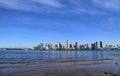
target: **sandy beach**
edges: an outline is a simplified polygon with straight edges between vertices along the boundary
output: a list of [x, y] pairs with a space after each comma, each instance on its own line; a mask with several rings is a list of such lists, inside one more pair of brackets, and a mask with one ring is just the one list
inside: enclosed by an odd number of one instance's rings
[[39, 63], [33, 63], [11, 64], [1, 64], [0, 67], [0, 76], [120, 76], [120, 61], [115, 61], [117, 60], [110, 61], [110, 60], [108, 61], [93, 61], [77, 62], [55, 62]]

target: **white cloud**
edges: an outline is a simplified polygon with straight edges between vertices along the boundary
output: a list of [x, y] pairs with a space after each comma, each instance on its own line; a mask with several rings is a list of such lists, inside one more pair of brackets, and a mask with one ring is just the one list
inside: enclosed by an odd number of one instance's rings
[[[97, 9], [94, 8], [94, 5], [93, 5], [91, 0], [90, 1], [84, 0], [67, 0], [70, 5], [68, 6], [68, 10], [70, 13], [81, 14], [95, 15], [106, 15], [106, 13]], [[71, 6], [71, 7], [70, 8], [70, 6]]]
[[106, 13], [101, 11], [95, 10], [91, 10], [79, 8], [75, 8], [77, 9], [73, 10], [74, 13], [78, 13], [78, 14], [82, 13], [92, 15], [106, 15]]
[[[69, 0], [63, 1], [63, 2], [62, 4], [62, 0], [61, 1], [60, 3], [60, 0], [0, 0], [0, 7], [6, 8], [9, 9], [19, 10], [30, 11], [41, 13], [42, 12], [52, 13], [50, 12], [54, 13], [69, 14], [82, 14], [97, 15], [104, 15], [105, 13], [101, 11], [94, 9], [93, 6], [92, 6], [88, 4], [85, 4], [87, 3], [83, 1], [85, 0], [79, 0], [73, 1], [75, 0]], [[93, 1], [97, 3], [96, 0]]]
[[98, 6], [98, 4], [100, 8], [101, 6], [108, 9], [115, 10], [120, 10], [120, 0], [93, 0], [94, 4]]
[[[48, 5], [46, 6], [57, 7], [55, 8], [60, 7], [63, 5], [56, 0], [30, 0], [32, 1], [28, 0], [0, 0], [0, 7], [6, 8], [9, 9], [24, 10], [29, 11], [27, 10], [32, 11], [38, 11], [43, 10], [43, 8], [44, 5], [45, 6]], [[43, 6], [42, 6], [38, 6], [42, 4], [43, 5]]]
[[8, 0], [0, 0], [0, 5], [1, 7], [10, 8], [15, 8], [13, 9], [18, 8], [19, 5], [17, 4], [22, 2], [18, 1], [19, 0], [10, 0], [12, 1]]
[[33, 0], [36, 2], [47, 5], [55, 7], [61, 7], [63, 5], [61, 3], [55, 0]]

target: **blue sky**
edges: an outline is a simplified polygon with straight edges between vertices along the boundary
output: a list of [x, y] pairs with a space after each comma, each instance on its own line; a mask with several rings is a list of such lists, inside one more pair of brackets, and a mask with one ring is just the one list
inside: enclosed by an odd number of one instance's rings
[[78, 41], [80, 44], [89, 43], [97, 41], [103, 41], [104, 43], [115, 44], [120, 44], [120, 13], [119, 15], [120, 9], [120, 0], [0, 0], [0, 47], [32, 47], [42, 42], [45, 43], [47, 42], [52, 43], [57, 43], [60, 39], [64, 44], [67, 39], [71, 40], [72, 43], [76, 41]]

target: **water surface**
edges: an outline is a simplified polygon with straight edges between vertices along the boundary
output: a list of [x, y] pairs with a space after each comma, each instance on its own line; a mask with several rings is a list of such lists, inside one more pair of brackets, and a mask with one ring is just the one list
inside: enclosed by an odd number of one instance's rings
[[34, 50], [36, 51], [29, 51], [13, 50], [3, 50], [1, 51], [0, 52], [0, 64], [10, 64], [25, 63], [35, 63], [50, 62], [68, 62], [77, 61], [75, 62], [79, 61], [78, 62], [82, 61], [80, 62], [85, 61], [96, 61], [109, 60], [113, 59], [112, 60], [120, 59], [120, 51], [118, 50], [92, 50], [88, 51], [84, 50], [86, 51], [82, 50], [81, 52], [81, 50], [65, 51], [66, 50], [58, 51], [50, 51], [52, 50], [45, 51], [41, 50], [41, 51]]

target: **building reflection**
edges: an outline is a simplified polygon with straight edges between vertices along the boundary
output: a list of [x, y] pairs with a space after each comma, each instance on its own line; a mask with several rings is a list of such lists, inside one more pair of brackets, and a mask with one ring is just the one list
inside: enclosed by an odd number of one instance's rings
[[64, 51], [59, 51], [58, 55], [59, 59], [58, 57], [59, 61], [63, 61], [64, 59], [62, 57], [62, 52]]
[[78, 57], [78, 51], [75, 51], [75, 60], [78, 60], [79, 55]]
[[71, 56], [71, 51], [69, 50], [67, 51], [66, 52], [66, 58], [68, 62], [71, 61], [72, 55]]
[[103, 62], [104, 59], [103, 50], [101, 50], [100, 53], [101, 62]]
[[99, 61], [99, 51], [96, 51], [92, 52], [92, 59], [95, 60]]

